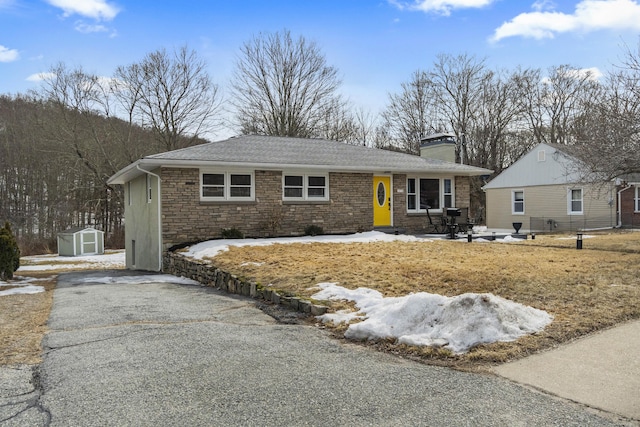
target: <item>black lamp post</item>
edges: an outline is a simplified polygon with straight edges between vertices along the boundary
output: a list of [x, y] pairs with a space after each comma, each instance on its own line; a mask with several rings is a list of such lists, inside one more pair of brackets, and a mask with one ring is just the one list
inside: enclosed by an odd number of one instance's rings
[[582, 249], [583, 243], [583, 234], [579, 232], [577, 234], [576, 249]]

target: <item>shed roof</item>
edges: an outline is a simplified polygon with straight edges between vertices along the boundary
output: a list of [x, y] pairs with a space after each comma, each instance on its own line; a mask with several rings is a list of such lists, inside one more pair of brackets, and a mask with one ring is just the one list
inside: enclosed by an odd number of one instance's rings
[[110, 178], [109, 184], [123, 184], [143, 172], [139, 168], [164, 166], [171, 167], [201, 167], [205, 166], [250, 167], [268, 170], [281, 170], [285, 168], [301, 168], [330, 171], [361, 172], [414, 173], [425, 172], [444, 173], [467, 176], [491, 174], [491, 170], [402, 153], [326, 140], [286, 137], [245, 135], [177, 150], [147, 156], [126, 167]]
[[59, 235], [71, 234], [75, 234], [82, 231], [89, 230], [91, 231], [103, 233], [103, 231], [95, 229], [96, 228], [90, 227], [74, 227], [63, 231], [58, 232]]

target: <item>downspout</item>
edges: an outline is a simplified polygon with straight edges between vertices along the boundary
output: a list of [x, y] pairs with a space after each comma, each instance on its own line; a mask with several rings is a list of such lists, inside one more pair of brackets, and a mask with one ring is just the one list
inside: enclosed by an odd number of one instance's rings
[[141, 171], [152, 176], [156, 177], [158, 181], [157, 192], [158, 226], [158, 263], [159, 269], [158, 271], [162, 272], [163, 267], [162, 256], [162, 231], [161, 208], [161, 191], [160, 186], [161, 180], [160, 176], [154, 173], [147, 170], [143, 169], [136, 163], [136, 168]]
[[626, 187], [618, 191], [617, 192], [617, 197], [618, 217], [618, 221], [617, 228], [621, 228], [622, 226], [622, 216], [621, 197], [621, 193], [633, 187], [631, 185], [627, 184], [626, 183]]

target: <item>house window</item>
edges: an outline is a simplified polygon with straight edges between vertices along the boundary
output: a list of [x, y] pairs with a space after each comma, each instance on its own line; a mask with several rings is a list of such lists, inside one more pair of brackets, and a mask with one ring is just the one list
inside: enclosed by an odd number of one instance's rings
[[524, 190], [514, 190], [512, 193], [512, 214], [524, 214], [525, 210], [524, 199]]
[[640, 212], [640, 185], [635, 185], [635, 189], [634, 208], [635, 212]]
[[569, 215], [579, 215], [583, 214], [583, 191], [580, 187], [579, 189], [568, 189], [568, 203], [569, 207], [568, 212]]
[[546, 154], [545, 150], [539, 150], [538, 153], [538, 162], [544, 162], [546, 159]]
[[146, 191], [147, 203], [151, 203], [152, 199], [152, 191], [151, 176], [150, 174], [146, 174]]
[[448, 178], [444, 179], [432, 178], [414, 178], [412, 177], [407, 179], [407, 212], [424, 212], [428, 209], [433, 210], [439, 210], [449, 207], [453, 207], [454, 202], [453, 183], [452, 179]]
[[283, 174], [283, 200], [323, 201], [328, 199], [328, 175], [324, 174]]
[[447, 208], [453, 207], [453, 191], [452, 180], [450, 179], [444, 179], [443, 182], [444, 207]]
[[127, 197], [128, 205], [131, 206], [132, 206], [132, 191], [131, 193], [132, 186], [131, 181], [128, 181], [127, 184]]
[[250, 201], [254, 200], [254, 182], [253, 173], [235, 173], [229, 172], [215, 173], [201, 172], [201, 200], [206, 201]]

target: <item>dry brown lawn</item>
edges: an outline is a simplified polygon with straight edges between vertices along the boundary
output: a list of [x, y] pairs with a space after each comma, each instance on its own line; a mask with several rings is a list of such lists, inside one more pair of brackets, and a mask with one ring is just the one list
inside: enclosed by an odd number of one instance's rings
[[[53, 299], [53, 293], [56, 283], [56, 276], [46, 274], [29, 274], [30, 277], [40, 277], [45, 279], [34, 284], [45, 287], [45, 291], [37, 294], [31, 294], [0, 296], [0, 365], [31, 364], [41, 363], [41, 341], [47, 329], [47, 323]], [[1, 289], [9, 289], [8, 286]]]
[[336, 282], [347, 288], [367, 287], [379, 290], [386, 296], [399, 296], [414, 292], [426, 292], [452, 296], [469, 292], [490, 293], [549, 312], [555, 319], [543, 332], [511, 342], [477, 346], [467, 354], [457, 356], [442, 350], [402, 346], [390, 342], [374, 343], [379, 347], [437, 363], [462, 367], [506, 361], [548, 348], [600, 329], [606, 328], [628, 320], [640, 318], [640, 232], [611, 232], [585, 235], [582, 250], [577, 250], [575, 236], [539, 235], [536, 239], [517, 243], [471, 243], [442, 240], [411, 242], [328, 244], [280, 244], [264, 247], [233, 247], [215, 257], [214, 264], [226, 271], [287, 293], [309, 297], [317, 290], [311, 289], [319, 282]]

